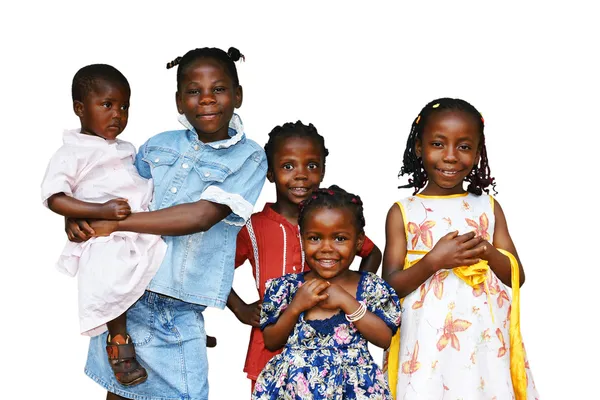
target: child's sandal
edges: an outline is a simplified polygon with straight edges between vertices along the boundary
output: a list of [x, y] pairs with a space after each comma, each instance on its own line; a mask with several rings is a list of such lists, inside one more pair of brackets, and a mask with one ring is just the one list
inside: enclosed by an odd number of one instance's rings
[[137, 385], [147, 380], [147, 374], [145, 368], [140, 365], [135, 356], [135, 349], [133, 344], [129, 335], [125, 338], [120, 334], [112, 338], [108, 334], [106, 350], [108, 357], [109, 363], [117, 380], [121, 385], [128, 386]]

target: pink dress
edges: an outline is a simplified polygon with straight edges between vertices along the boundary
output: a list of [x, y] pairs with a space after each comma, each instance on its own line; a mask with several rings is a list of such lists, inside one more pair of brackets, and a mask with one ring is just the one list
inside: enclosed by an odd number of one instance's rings
[[[67, 242], [56, 265], [59, 270], [71, 276], [78, 275], [80, 332], [85, 335], [95, 336], [105, 331], [107, 322], [122, 314], [141, 297], [162, 262], [167, 246], [160, 236], [127, 232], [116, 232], [107, 237], [93, 238], [83, 243]], [[83, 201], [101, 203], [117, 198], [126, 198], [133, 212], [147, 211], [152, 197], [153, 188], [152, 181], [141, 177], [133, 164], [136, 152], [132, 144], [120, 140], [108, 141], [98, 137], [82, 134], [77, 130], [65, 131], [63, 138], [64, 144], [51, 158], [41, 187], [42, 199], [46, 206], [49, 197], [57, 193], [62, 193]]]

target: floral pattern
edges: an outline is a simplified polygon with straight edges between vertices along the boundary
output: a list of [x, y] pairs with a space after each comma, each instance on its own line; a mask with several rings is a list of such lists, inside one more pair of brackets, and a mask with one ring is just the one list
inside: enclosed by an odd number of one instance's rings
[[[368, 350], [367, 342], [354, 325], [346, 320], [344, 313], [340, 312], [325, 320], [304, 320], [304, 314], [301, 315], [290, 336], [282, 353], [272, 358], [258, 377], [252, 399], [256, 400], [273, 399], [336, 399], [354, 399], [391, 400], [387, 381], [381, 369], [377, 366]], [[376, 275], [369, 273], [362, 273], [357, 292], [357, 300], [365, 301], [368, 310], [381, 318], [391, 330], [395, 333], [400, 323], [400, 302], [393, 289]], [[261, 328], [274, 323], [291, 302], [298, 288], [304, 281], [304, 274], [292, 274], [268, 281], [261, 313]]]

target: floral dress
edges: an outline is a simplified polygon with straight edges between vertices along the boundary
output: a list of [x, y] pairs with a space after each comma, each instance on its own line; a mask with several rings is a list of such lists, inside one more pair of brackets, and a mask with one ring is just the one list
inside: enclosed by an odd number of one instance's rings
[[[272, 358], [258, 377], [252, 399], [256, 400], [273, 399], [391, 399], [388, 384], [382, 371], [376, 364], [369, 353], [366, 340], [352, 323], [347, 322], [344, 312], [340, 312], [327, 319], [306, 321], [302, 312], [292, 332], [282, 353]], [[394, 334], [400, 323], [400, 303], [395, 291], [379, 277], [371, 273], [361, 273], [356, 296], [357, 300], [365, 302], [368, 310], [382, 319]], [[268, 281], [261, 314], [261, 328], [274, 323], [291, 302], [297, 290], [304, 283], [304, 274], [291, 274]]]
[[[510, 369], [510, 337], [511, 289], [503, 284], [490, 268], [486, 273], [481, 284], [468, 285], [459, 275], [461, 271], [442, 269], [403, 299], [402, 310], [403, 320], [398, 347], [395, 336], [390, 349], [389, 370], [389, 379], [391, 386], [397, 381], [394, 392], [397, 400], [459, 399], [472, 400], [509, 400], [515, 398]], [[415, 195], [398, 202], [404, 218], [407, 239], [408, 261], [414, 263], [434, 247], [438, 240], [448, 233], [457, 230], [461, 234], [474, 231], [492, 244], [495, 224], [493, 197], [486, 195], [479, 196], [469, 193], [462, 195], [440, 196]], [[539, 398], [526, 357], [525, 359], [526, 383], [526, 399], [531, 400]]]

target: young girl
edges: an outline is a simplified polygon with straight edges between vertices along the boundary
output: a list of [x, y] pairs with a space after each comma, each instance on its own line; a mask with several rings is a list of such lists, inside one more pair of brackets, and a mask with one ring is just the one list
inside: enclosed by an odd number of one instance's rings
[[[384, 279], [403, 297], [403, 324], [400, 334], [394, 338], [389, 354], [388, 375], [397, 399], [461, 398], [468, 399], [537, 399], [537, 393], [525, 357], [519, 329], [519, 287], [524, 281], [524, 272], [508, 230], [504, 213], [495, 199], [487, 194], [490, 186], [496, 187], [490, 173], [485, 143], [483, 117], [473, 106], [463, 100], [442, 98], [427, 104], [413, 122], [400, 175], [412, 175], [408, 185], [401, 187], [414, 187], [414, 194], [392, 206], [387, 217], [383, 272]], [[513, 305], [511, 301], [508, 287], [512, 287]], [[464, 182], [468, 183], [467, 191], [463, 187]]]
[[373, 273], [348, 270], [356, 253], [362, 246], [364, 239], [364, 219], [362, 205], [359, 197], [333, 186], [328, 189], [317, 189], [301, 206], [299, 222], [306, 259], [311, 271], [297, 274], [290, 274], [268, 281], [261, 313], [261, 326], [266, 347], [272, 351], [285, 345], [282, 352], [271, 359], [258, 377], [252, 399], [310, 398], [315, 399], [390, 399], [389, 389], [383, 373], [373, 360], [368, 350], [367, 341], [386, 349], [400, 322], [400, 306], [398, 298], [393, 289]]
[[[127, 126], [130, 95], [128, 80], [111, 65], [95, 64], [81, 68], [74, 76], [72, 86], [73, 108], [81, 123], [81, 129], [66, 131], [63, 136], [64, 144], [50, 160], [42, 185], [42, 200], [53, 211], [66, 217], [121, 220], [133, 212], [147, 211], [152, 195], [152, 181], [142, 178], [134, 167], [135, 151], [134, 145], [116, 138]], [[119, 384], [128, 386], [143, 382], [147, 377], [146, 371], [136, 360], [133, 345], [127, 332], [125, 311], [139, 299], [160, 265], [166, 250], [166, 245], [159, 236], [126, 232], [119, 232], [105, 238], [96, 238], [84, 243], [67, 242], [57, 264], [59, 270], [73, 276], [78, 272], [80, 330], [83, 335], [95, 336], [109, 330], [106, 349], [110, 365]]]
[[[276, 185], [276, 203], [267, 203], [262, 211], [254, 214], [238, 234], [235, 263], [236, 267], [249, 260], [252, 267], [256, 285], [261, 300], [248, 305], [232, 290], [228, 300], [228, 306], [242, 323], [253, 325], [244, 370], [251, 381], [252, 390], [259, 374], [270, 359], [282, 350], [271, 351], [265, 348], [262, 333], [259, 328], [260, 308], [267, 280], [280, 277], [288, 273], [300, 273], [308, 269], [305, 264], [297, 222], [299, 211], [298, 204], [302, 201], [308, 199], [319, 186], [323, 179], [325, 171], [325, 163], [328, 152], [324, 144], [324, 139], [312, 124], [306, 125], [299, 121], [295, 123], [286, 123], [273, 129], [265, 146], [268, 164], [267, 179]], [[363, 258], [359, 270], [377, 273], [381, 259], [381, 251], [366, 237], [357, 254]]]
[[103, 236], [116, 231], [144, 232], [163, 235], [168, 247], [164, 261], [142, 297], [127, 313], [127, 325], [139, 359], [149, 371], [146, 382], [126, 390], [118, 385], [110, 373], [110, 367], [102, 351], [106, 337], [100, 336], [92, 339], [85, 373], [110, 391], [109, 400], [123, 397], [141, 399], [208, 399], [206, 337], [202, 312], [207, 306], [224, 308], [233, 278], [236, 235], [248, 218], [265, 180], [267, 165], [264, 150], [254, 142], [245, 137], [241, 120], [233, 111], [242, 105], [242, 91], [234, 62], [242, 56], [233, 47], [228, 53], [216, 48], [194, 49], [168, 65], [173, 66], [178, 64], [176, 102], [185, 130], [165, 132], [150, 139], [139, 149], [135, 164], [142, 177], [153, 178], [155, 186], [150, 212], [132, 214], [120, 221], [96, 221], [89, 226], [80, 221], [79, 226], [69, 225], [76, 235], [84, 239], [89, 235]]

